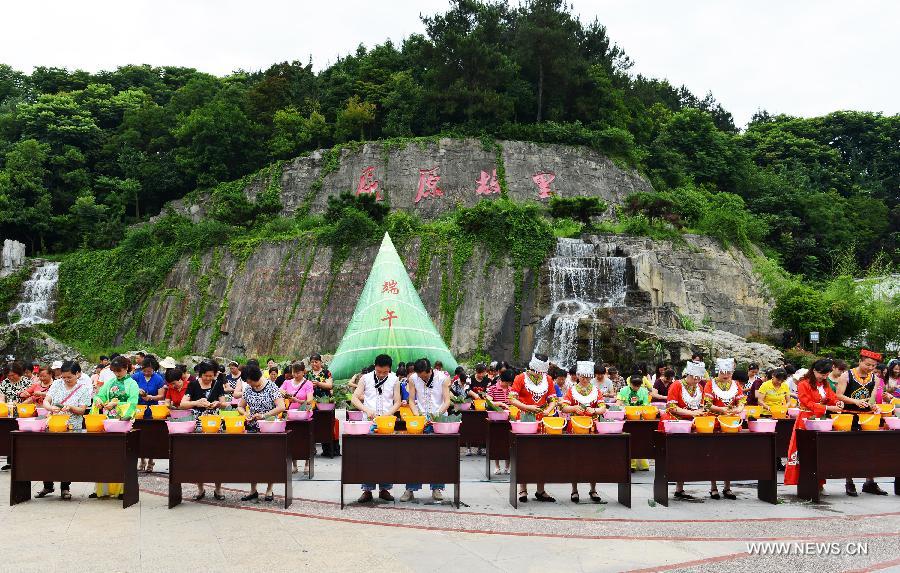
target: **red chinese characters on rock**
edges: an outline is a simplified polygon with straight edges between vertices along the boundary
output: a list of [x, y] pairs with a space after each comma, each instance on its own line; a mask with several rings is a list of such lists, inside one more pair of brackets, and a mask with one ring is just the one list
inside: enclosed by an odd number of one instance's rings
[[480, 177], [477, 181], [476, 195], [481, 195], [500, 194], [501, 192], [500, 186], [497, 177], [496, 169], [494, 169], [490, 175], [485, 171], [481, 171]]
[[539, 195], [539, 199], [545, 199], [555, 194], [550, 187], [555, 178], [555, 174], [551, 172], [538, 172], [533, 175], [532, 179], [538, 187]]
[[388, 321], [388, 327], [392, 329], [392, 322], [393, 320], [398, 318], [398, 317], [394, 312], [393, 310], [389, 309], [387, 309], [387, 316], [382, 318], [381, 321]]
[[362, 170], [357, 189], [356, 195], [367, 194], [374, 194], [377, 201], [382, 201], [382, 196], [379, 190], [379, 180], [375, 179], [375, 166], [367, 166]]
[[382, 289], [382, 294], [399, 294], [398, 284], [396, 280], [384, 281]]
[[430, 169], [419, 169], [419, 180], [417, 192], [414, 203], [418, 204], [423, 198], [443, 197], [443, 191], [437, 186], [440, 182], [440, 176], [438, 173], [438, 167], [434, 167]]

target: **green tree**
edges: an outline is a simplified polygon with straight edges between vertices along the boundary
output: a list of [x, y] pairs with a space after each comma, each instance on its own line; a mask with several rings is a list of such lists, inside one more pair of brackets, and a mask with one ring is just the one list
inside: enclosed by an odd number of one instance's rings
[[593, 217], [598, 217], [603, 215], [607, 211], [608, 207], [607, 203], [596, 197], [569, 197], [565, 198], [553, 196], [548, 203], [549, 212], [552, 217], [557, 219], [564, 218], [572, 219], [581, 222], [584, 226], [589, 226]]
[[32, 138], [14, 144], [5, 156], [5, 167], [0, 173], [0, 202], [6, 206], [0, 212], [0, 223], [13, 238], [29, 243], [31, 253], [46, 252], [46, 239], [52, 227], [51, 195], [46, 183], [48, 172], [46, 165], [50, 149], [48, 145], [40, 143]]
[[805, 335], [812, 331], [826, 331], [833, 327], [830, 311], [827, 302], [821, 292], [810, 286], [802, 284], [793, 284], [782, 294], [777, 299], [771, 315], [774, 326], [790, 329], [801, 342], [806, 339]]
[[339, 112], [337, 116], [337, 121], [335, 125], [335, 138], [339, 141], [350, 141], [357, 137], [359, 141], [365, 140], [365, 128], [373, 123], [375, 116], [375, 105], [369, 102], [361, 101], [358, 96], [353, 96], [347, 102], [346, 107]]

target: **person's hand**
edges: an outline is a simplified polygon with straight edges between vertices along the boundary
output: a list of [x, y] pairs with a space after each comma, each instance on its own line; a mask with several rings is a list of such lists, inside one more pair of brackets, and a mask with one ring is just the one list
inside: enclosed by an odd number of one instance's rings
[[840, 410], [838, 411], [843, 410], [843, 409], [845, 405], [843, 401], [837, 400], [835, 406]]
[[860, 408], [864, 410], [869, 408], [869, 403], [865, 400], [856, 400], [856, 405]]
[[842, 409], [836, 405], [832, 406], [826, 406], [826, 411], [828, 411], [836, 413], [840, 413]]
[[147, 393], [145, 390], [141, 389], [139, 389], [139, 396], [144, 397], [148, 396], [147, 395]]
[[55, 414], [60, 412], [62, 409], [56, 406], [50, 406], [49, 409], [49, 411]]
[[208, 408], [210, 404], [208, 400], [206, 398], [202, 398], [195, 403], [198, 407], [204, 408]]
[[531, 405], [526, 407], [528, 412], [537, 413], [541, 410], [540, 409], [538, 406], [534, 405]]
[[372, 419], [376, 417], [376, 413], [373, 409], [369, 408], [363, 408], [363, 410], [366, 414], [368, 418]]
[[266, 416], [262, 413], [256, 413], [258, 414], [254, 414], [254, 419], [258, 421], [261, 420], [263, 420], [265, 417]]

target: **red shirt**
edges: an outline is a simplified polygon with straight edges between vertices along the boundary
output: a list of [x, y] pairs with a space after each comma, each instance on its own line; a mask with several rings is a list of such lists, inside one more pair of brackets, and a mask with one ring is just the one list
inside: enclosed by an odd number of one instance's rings
[[[797, 386], [799, 404], [802, 409], [808, 411], [814, 411], [813, 406], [817, 404], [831, 405], [835, 405], [838, 400], [837, 396], [826, 381], [820, 384], [816, 384], [816, 388], [812, 387], [807, 379], [802, 379]], [[824, 389], [824, 396], [820, 393], [820, 389]]]
[[[39, 381], [31, 384], [26, 390], [28, 397], [24, 399], [27, 403], [30, 400], [39, 406], [43, 404], [44, 399], [50, 387], [43, 387], [41, 382]], [[43, 393], [45, 396], [37, 396], [37, 392]]]
[[174, 384], [167, 384], [164, 396], [164, 400], [169, 400], [172, 406], [173, 407], [178, 408], [186, 392], [188, 384], [184, 381], [180, 390], [176, 388]]
[[542, 374], [547, 384], [547, 391], [542, 395], [535, 397], [527, 388], [525, 384], [526, 373], [520, 373], [516, 377], [510, 390], [510, 394], [517, 394], [517, 400], [523, 404], [541, 407], [545, 406], [549, 398], [556, 396], [556, 385], [546, 374]]
[[721, 392], [729, 392], [736, 387], [736, 393], [729, 399], [724, 399], [717, 395], [714, 391], [715, 380], [708, 380], [704, 388], [704, 400], [710, 402], [713, 406], [725, 408], [731, 407], [735, 407], [746, 401], [744, 393], [740, 383], [735, 380], [731, 381], [732, 386], [728, 389], [724, 391], [718, 390]]
[[687, 394], [687, 390], [683, 390], [683, 381], [675, 381], [670, 385], [667, 396], [667, 413], [676, 416], [672, 411], [675, 407], [687, 410], [694, 410], [701, 409], [703, 404], [703, 391], [700, 381], [695, 388], [695, 395], [698, 399], [696, 406], [688, 405], [684, 398], [684, 394]]

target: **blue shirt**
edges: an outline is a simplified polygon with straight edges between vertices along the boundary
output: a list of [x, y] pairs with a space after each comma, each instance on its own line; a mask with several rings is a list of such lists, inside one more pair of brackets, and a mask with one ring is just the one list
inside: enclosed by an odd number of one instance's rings
[[[149, 380], [146, 379], [142, 370], [139, 370], [132, 375], [132, 379], [137, 383], [140, 390], [144, 390], [149, 395], [156, 395], [165, 384], [163, 377], [156, 371]], [[140, 397], [138, 403], [144, 405], [146, 404], [155, 405], [159, 402], [156, 400], [150, 400]], [[150, 417], [149, 408], [144, 416]]]
[[409, 393], [407, 389], [407, 383], [405, 380], [401, 382], [401, 400], [405, 401], [409, 399]]

